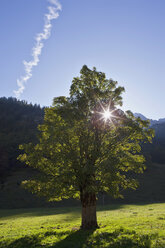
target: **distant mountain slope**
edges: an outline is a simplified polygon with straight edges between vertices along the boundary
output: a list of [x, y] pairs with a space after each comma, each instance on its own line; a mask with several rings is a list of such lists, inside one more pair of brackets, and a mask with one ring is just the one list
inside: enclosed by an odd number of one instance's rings
[[147, 120], [147, 118], [143, 115], [139, 113], [134, 113], [135, 118], [136, 117], [139, 117], [143, 120]]
[[136, 117], [139, 117], [143, 120], [150, 120], [151, 126], [157, 124], [165, 123], [165, 118], [161, 118], [157, 120], [150, 119], [143, 115], [144, 114], [138, 113], [134, 113], [135, 118]]

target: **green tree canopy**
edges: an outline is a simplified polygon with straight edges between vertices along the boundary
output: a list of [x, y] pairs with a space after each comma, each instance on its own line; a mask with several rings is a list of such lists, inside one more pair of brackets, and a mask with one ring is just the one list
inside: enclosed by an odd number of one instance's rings
[[129, 171], [133, 171], [137, 173], [143, 173], [145, 158], [140, 154], [142, 142], [151, 142], [153, 133], [148, 127], [149, 123], [133, 116], [130, 111], [124, 112], [118, 108], [122, 103], [122, 95], [124, 88], [118, 86], [116, 81], [106, 79], [105, 74], [96, 70], [96, 67], [91, 70], [86, 66], [83, 66], [80, 72], [80, 76], [73, 79], [69, 97], [55, 97], [52, 107], [46, 108], [45, 113], [44, 123], [39, 126], [40, 133], [37, 144], [27, 144], [20, 147], [26, 152], [18, 158], [27, 164], [40, 171], [40, 177], [24, 182], [25, 187], [29, 188], [33, 192], [46, 197], [51, 201], [64, 199], [72, 197], [80, 199], [82, 204], [82, 228], [97, 227], [96, 210], [96, 197], [99, 192], [106, 192], [115, 197], [121, 197], [121, 190], [129, 188], [137, 188], [137, 182], [130, 175]]

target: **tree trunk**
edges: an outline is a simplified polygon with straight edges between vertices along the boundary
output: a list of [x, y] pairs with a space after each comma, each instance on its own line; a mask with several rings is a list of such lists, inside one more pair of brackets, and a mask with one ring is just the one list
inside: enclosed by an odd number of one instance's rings
[[96, 228], [98, 227], [96, 213], [96, 194], [94, 193], [82, 193], [81, 195], [82, 213], [82, 217], [81, 228], [84, 229], [91, 229]]

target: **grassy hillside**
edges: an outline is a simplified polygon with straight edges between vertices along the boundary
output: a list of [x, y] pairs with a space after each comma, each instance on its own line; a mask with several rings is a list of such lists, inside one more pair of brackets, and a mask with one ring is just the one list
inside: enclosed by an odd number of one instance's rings
[[43, 198], [38, 197], [27, 190], [26, 190], [21, 186], [21, 182], [28, 179], [32, 177], [36, 172], [30, 168], [28, 168], [24, 166], [23, 168], [19, 167], [18, 168], [18, 169], [14, 171], [7, 177], [6, 176], [6, 181], [2, 184], [0, 186], [0, 209], [5, 209], [22, 208], [26, 208], [45, 207], [64, 206], [68, 206], [68, 203], [70, 206], [79, 205], [78, 201], [73, 200], [71, 199], [68, 201], [66, 200], [62, 202], [48, 202]]
[[37, 247], [72, 248], [87, 248], [98, 247], [102, 248], [107, 247], [118, 248], [122, 247], [123, 248], [145, 248], [149, 247], [158, 248], [165, 248], [165, 204], [151, 204], [149, 205], [112, 205], [105, 208], [98, 208], [98, 220], [100, 227], [100, 229], [88, 231], [79, 230], [80, 222], [80, 208], [74, 208], [42, 209], [14, 210], [0, 210], [0, 248], [30, 248]]
[[[14, 171], [11, 175], [7, 177], [5, 183], [1, 184], [0, 191], [0, 208], [21, 208], [53, 206], [77, 206], [80, 202], [71, 199], [56, 203], [51, 203], [51, 204], [47, 202], [43, 199], [37, 197], [21, 187], [21, 181], [25, 180], [30, 178], [34, 173], [31, 169], [27, 168], [20, 168]], [[103, 197], [101, 194], [99, 197], [99, 204], [119, 203], [123, 204], [144, 202], [147, 203], [161, 202], [165, 202], [165, 193], [164, 195], [165, 187], [165, 165], [157, 164], [152, 164], [147, 166], [147, 169], [144, 174], [138, 175], [138, 179], [140, 183], [139, 187], [136, 191], [132, 190], [124, 192], [124, 199], [118, 199], [114, 200], [109, 196], [107, 195]]]

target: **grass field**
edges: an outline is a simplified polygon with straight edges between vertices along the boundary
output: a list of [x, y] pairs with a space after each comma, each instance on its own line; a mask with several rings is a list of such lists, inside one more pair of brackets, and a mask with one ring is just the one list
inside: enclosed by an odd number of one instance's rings
[[37, 209], [7, 210], [0, 210], [0, 248], [29, 248], [38, 247], [71, 248], [87, 248], [98, 247], [102, 248], [106, 247], [119, 248], [126, 248], [133, 247], [142, 248], [144, 247], [165, 248], [165, 203], [161, 204], [139, 205], [114, 205], [102, 207], [98, 207], [97, 215], [100, 228], [96, 230], [84, 231], [79, 229], [80, 223], [80, 208]]

